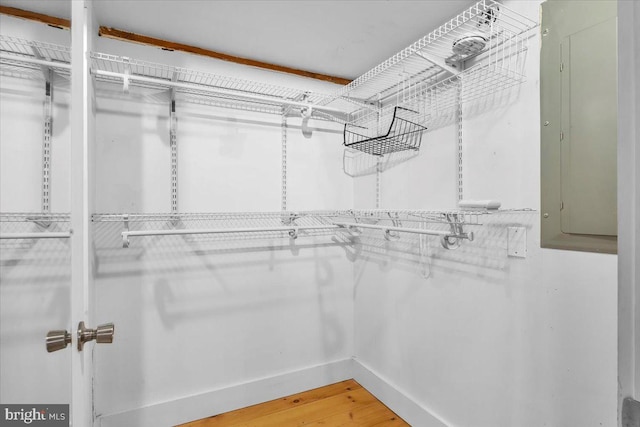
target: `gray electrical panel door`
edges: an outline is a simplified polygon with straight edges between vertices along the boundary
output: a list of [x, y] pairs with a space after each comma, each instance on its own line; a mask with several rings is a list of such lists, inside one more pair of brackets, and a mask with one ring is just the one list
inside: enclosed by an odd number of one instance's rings
[[540, 74], [541, 112], [541, 247], [615, 253], [617, 249], [617, 19], [617, 3], [613, 1], [548, 0], [542, 4], [542, 40]]
[[562, 104], [562, 137], [561, 146], [562, 174], [561, 179], [562, 189], [561, 229], [563, 233], [617, 236], [617, 181], [616, 177], [617, 137], [617, 53], [615, 48], [617, 35], [616, 18], [611, 19], [581, 30], [564, 38], [561, 44]]

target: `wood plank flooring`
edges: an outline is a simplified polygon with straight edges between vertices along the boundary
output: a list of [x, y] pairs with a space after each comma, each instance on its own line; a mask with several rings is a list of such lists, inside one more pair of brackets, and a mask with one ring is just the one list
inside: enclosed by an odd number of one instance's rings
[[178, 427], [285, 427], [310, 426], [315, 427], [364, 426], [368, 427], [401, 426], [410, 426], [354, 380], [348, 380], [342, 382], [229, 412], [184, 424]]

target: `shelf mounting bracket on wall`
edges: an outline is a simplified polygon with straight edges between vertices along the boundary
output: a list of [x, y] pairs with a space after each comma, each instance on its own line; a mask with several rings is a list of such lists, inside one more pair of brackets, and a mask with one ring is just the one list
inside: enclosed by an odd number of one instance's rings
[[457, 199], [458, 203], [464, 199], [463, 186], [463, 115], [462, 92], [462, 80], [460, 80], [457, 85], [456, 91], [457, 91], [456, 97], [457, 107], [456, 111], [457, 133]]
[[51, 169], [51, 146], [52, 128], [53, 86], [53, 70], [49, 69], [47, 73], [47, 77], [45, 83], [44, 120], [42, 154], [42, 198], [41, 209], [43, 213], [50, 213]]
[[[281, 110], [281, 209], [283, 212], [287, 210], [287, 116], [292, 113], [293, 105], [284, 105]], [[307, 94], [300, 94], [293, 100], [297, 102], [301, 102], [307, 98]], [[304, 121], [304, 109], [301, 112]], [[310, 115], [310, 109], [309, 111], [309, 117]], [[303, 130], [303, 136], [304, 134], [304, 128]]]
[[460, 71], [454, 67], [449, 65], [443, 61], [438, 59], [433, 55], [431, 55], [425, 52], [415, 52], [416, 55], [435, 65], [439, 67], [445, 71], [451, 75], [449, 76], [454, 76], [460, 73]]
[[281, 132], [281, 201], [281, 209], [283, 212], [287, 210], [287, 117], [286, 115], [287, 111], [287, 107], [283, 107], [282, 111]]
[[474, 240], [474, 232], [464, 232], [463, 225], [463, 217], [455, 213], [448, 213], [444, 216], [449, 223], [451, 232], [450, 236], [441, 236], [441, 245], [446, 249], [457, 249], [461, 243], [461, 239], [466, 239], [470, 241]]
[[128, 94], [129, 92], [130, 82], [131, 68], [130, 63], [129, 65], [130, 59], [127, 57], [123, 57], [124, 66], [123, 87], [123, 93]]
[[[376, 209], [381, 209], [381, 196], [382, 162], [382, 156], [378, 156], [376, 160], [376, 205]], [[377, 112], [376, 128], [380, 134], [381, 132], [381, 112], [379, 108]], [[380, 107], [380, 94], [378, 94], [378, 101], [377, 103]]]
[[[178, 177], [177, 128], [176, 106], [175, 95], [176, 90], [173, 87], [170, 91], [170, 141], [171, 163], [171, 212], [174, 214], [178, 212]], [[177, 80], [177, 74], [175, 71], [172, 78], [172, 82]]]
[[[43, 106], [44, 114], [43, 138], [42, 153], [42, 168], [41, 191], [41, 211], [44, 213], [50, 213], [51, 167], [51, 148], [52, 126], [53, 94], [53, 89], [54, 73], [53, 69], [42, 64], [40, 67], [43, 73], [45, 84], [45, 98]], [[36, 46], [30, 46], [36, 59], [44, 61], [48, 59], [40, 51]], [[41, 226], [48, 226], [49, 223], [43, 224]]]
[[381, 157], [377, 157], [376, 170], [376, 209], [380, 209], [381, 207], [381, 186], [382, 164], [382, 157], [380, 156]]

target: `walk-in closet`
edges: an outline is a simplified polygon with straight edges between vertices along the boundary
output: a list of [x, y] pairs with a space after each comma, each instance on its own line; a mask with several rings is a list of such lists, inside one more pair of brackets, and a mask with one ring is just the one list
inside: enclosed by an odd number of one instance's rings
[[0, 0], [0, 425], [99, 427], [215, 426], [640, 427], [640, 152], [638, 134], [640, 2], [628, 0], [220, 1], [188, 0]]

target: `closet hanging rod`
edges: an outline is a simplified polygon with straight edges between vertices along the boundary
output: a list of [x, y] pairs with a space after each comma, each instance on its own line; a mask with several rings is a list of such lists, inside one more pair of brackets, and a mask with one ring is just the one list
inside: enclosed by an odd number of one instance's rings
[[399, 232], [446, 237], [465, 238], [471, 241], [473, 240], [473, 232], [457, 234], [450, 231], [440, 230], [434, 230], [414, 228], [407, 228], [378, 225], [359, 223], [348, 223], [336, 222], [335, 224], [341, 227], [348, 228], [364, 228], [382, 230], [386, 232]]
[[112, 77], [119, 78], [124, 80], [135, 81], [160, 85], [162, 86], [208, 93], [215, 95], [221, 95], [234, 96], [246, 99], [265, 102], [280, 105], [285, 105], [312, 109], [329, 113], [339, 114], [343, 116], [348, 114], [341, 110], [320, 105], [285, 99], [271, 97], [243, 92], [238, 92], [221, 88], [208, 87], [189, 83], [176, 82], [150, 77], [120, 73], [109, 71], [92, 69], [91, 71], [95, 76]]
[[8, 60], [28, 63], [32, 63], [38, 65], [50, 67], [61, 68], [69, 70], [71, 69], [71, 64], [66, 63], [62, 62], [53, 61], [22, 56], [8, 54], [4, 53], [0, 53], [0, 59], [4, 60]]
[[243, 233], [266, 232], [288, 232], [291, 237], [296, 238], [298, 234], [298, 231], [317, 230], [344, 229], [338, 225], [328, 224], [330, 225], [306, 226], [279, 226], [269, 227], [247, 228], [229, 228], [207, 229], [183, 229], [161, 230], [122, 231], [123, 247], [125, 248], [129, 247], [129, 237], [154, 236], [181, 235], [208, 234], [230, 234]]
[[71, 232], [33, 232], [31, 233], [6, 233], [0, 234], [0, 240], [11, 239], [35, 239], [58, 238], [71, 238]]

